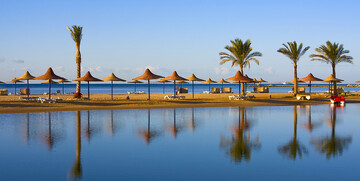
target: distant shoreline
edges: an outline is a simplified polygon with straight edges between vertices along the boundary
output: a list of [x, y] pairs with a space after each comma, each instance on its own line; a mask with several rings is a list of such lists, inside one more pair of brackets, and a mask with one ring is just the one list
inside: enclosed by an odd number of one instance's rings
[[[41, 103], [35, 102], [19, 101], [19, 96], [0, 96], [0, 114], [22, 113], [45, 112], [52, 112], [92, 110], [128, 109], [146, 109], [169, 108], [189, 108], [212, 107], [243, 107], [266, 106], [278, 106], [307, 105], [330, 104], [329, 98], [324, 95], [316, 94], [312, 95], [312, 100], [298, 100], [288, 93], [254, 93], [255, 99], [246, 101], [242, 100], [236, 101], [227, 99], [229, 95], [237, 95], [236, 93], [230, 94], [207, 94], [197, 93], [195, 95], [195, 99], [191, 99], [191, 94], [181, 94], [187, 97], [183, 100], [164, 100], [164, 96], [170, 94], [151, 94], [151, 101], [146, 100], [148, 94], [130, 95], [130, 100], [126, 100], [127, 95], [121, 94], [114, 95], [115, 100], [110, 100], [110, 95], [106, 94], [97, 94], [91, 95], [92, 100], [78, 100], [74, 99], [69, 95], [54, 95], [53, 97], [65, 99], [63, 103]], [[360, 96], [357, 94], [352, 96], [346, 97], [348, 103], [360, 103]], [[40, 97], [47, 97], [44, 95], [37, 95]], [[271, 94], [271, 99], [268, 98]]]

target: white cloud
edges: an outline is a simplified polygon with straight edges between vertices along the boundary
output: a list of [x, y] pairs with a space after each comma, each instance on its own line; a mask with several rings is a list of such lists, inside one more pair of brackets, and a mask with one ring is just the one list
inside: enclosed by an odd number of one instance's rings
[[24, 60], [20, 59], [14, 59], [13, 62], [18, 63], [24, 63]]
[[64, 71], [64, 67], [62, 66], [58, 66], [60, 67], [55, 67], [52, 69], [56, 72], [63, 72]]
[[264, 71], [268, 73], [269, 74], [273, 74], [273, 68], [271, 67], [266, 67], [268, 68], [264, 68]]
[[144, 73], [144, 72], [147, 68], [151, 70], [152, 72], [156, 71], [155, 72], [160, 70], [160, 68], [158, 67], [153, 66], [149, 65], [145, 67], [138, 67], [134, 69], [134, 72], [138, 74], [140, 74]]
[[94, 68], [89, 68], [89, 71], [92, 72], [103, 73], [104, 72], [104, 68], [100, 66], [98, 66]]
[[222, 68], [217, 67], [213, 69], [215, 70], [214, 71], [216, 75], [225, 75], [229, 73], [229, 69], [225, 67], [220, 67]]

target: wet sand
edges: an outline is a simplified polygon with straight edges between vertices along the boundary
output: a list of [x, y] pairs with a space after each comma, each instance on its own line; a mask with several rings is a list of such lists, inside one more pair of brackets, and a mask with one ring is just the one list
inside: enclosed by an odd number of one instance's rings
[[[257, 97], [251, 100], [229, 100], [229, 95], [237, 95], [235, 94], [208, 94], [199, 93], [195, 94], [195, 99], [192, 99], [192, 94], [180, 94], [186, 97], [184, 100], [164, 100], [164, 95], [172, 95], [170, 94], [151, 94], [151, 101], [147, 101], [147, 94], [133, 94], [129, 95], [130, 99], [126, 100], [127, 94], [118, 94], [114, 95], [114, 100], [107, 94], [97, 94], [91, 95], [91, 100], [81, 99], [76, 99], [72, 98], [72, 95], [52, 95], [52, 98], [59, 98], [63, 99], [63, 103], [44, 103], [24, 101], [20, 101], [18, 95], [0, 96], [0, 114], [13, 113], [44, 112], [72, 111], [81, 110], [95, 110], [118, 109], [138, 109], [161, 108], [181, 108], [204, 107], [240, 107], [263, 106], [275, 106], [298, 105], [330, 104], [329, 97], [321, 94], [313, 94], [311, 100], [298, 100], [289, 93], [259, 93], [247, 94], [250, 95]], [[359, 94], [346, 97], [347, 103], [360, 103], [360, 98]], [[47, 95], [30, 95], [33, 96], [47, 98]], [[82, 96], [87, 98], [87, 95]], [[271, 94], [271, 100], [269, 97]]]

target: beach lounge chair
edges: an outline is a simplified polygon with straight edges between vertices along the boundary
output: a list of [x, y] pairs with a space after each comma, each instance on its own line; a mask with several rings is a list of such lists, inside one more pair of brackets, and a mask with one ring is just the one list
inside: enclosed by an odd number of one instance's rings
[[231, 91], [233, 90], [230, 88], [221, 88], [221, 93], [233, 93]]
[[311, 96], [309, 95], [303, 95], [300, 94], [296, 95], [297, 100], [310, 100], [311, 98]]
[[168, 95], [164, 96], [164, 99], [172, 100], [177, 99], [177, 100], [181, 99], [185, 99], [185, 96], [179, 96]]
[[8, 95], [8, 89], [0, 89], [0, 95]]
[[220, 93], [220, 88], [212, 88], [210, 93]]
[[19, 97], [19, 100], [34, 101], [38, 101], [38, 98], [40, 97]]
[[56, 103], [64, 101], [60, 98], [52, 99], [42, 98], [38, 98], [38, 101], [42, 103], [47, 103], [45, 102], [52, 103]]
[[145, 91], [138, 91], [134, 92], [132, 91], [128, 91], [127, 94], [145, 94]]
[[253, 96], [250, 96], [246, 95], [244, 96], [240, 95], [242, 96], [233, 95], [231, 96], [229, 96], [229, 100], [246, 100], [255, 98], [255, 96], [251, 95]]
[[204, 94], [209, 94], [211, 92], [209, 91], [203, 91]]

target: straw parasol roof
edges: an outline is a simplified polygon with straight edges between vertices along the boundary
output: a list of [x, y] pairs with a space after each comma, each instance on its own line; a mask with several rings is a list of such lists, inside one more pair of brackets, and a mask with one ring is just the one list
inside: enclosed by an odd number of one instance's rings
[[156, 82], [159, 82], [164, 83], [169, 82], [171, 81], [162, 79]]
[[[293, 80], [287, 82], [291, 83], [295, 83], [295, 77]], [[305, 82], [303, 81], [302, 81], [298, 78], [297, 77], [298, 82], [297, 80], [298, 84], [300, 82]]]
[[19, 80], [31, 80], [35, 78], [35, 77], [31, 75], [27, 70], [23, 75], [17, 78]]
[[128, 82], [129, 83], [144, 83], [138, 80], [133, 80]]
[[230, 83], [222, 78], [221, 80], [217, 81], [217, 83]]
[[65, 79], [61, 79], [55, 82], [59, 83], [63, 83], [72, 82], [70, 81]]
[[230, 81], [240, 82], [239, 81], [242, 83], [248, 83], [252, 82], [252, 80], [243, 76], [240, 72], [241, 71], [237, 71], [237, 73], [232, 77], [225, 80]]
[[188, 79], [187, 77], [187, 80], [192, 81], [204, 81], [204, 80], [197, 77], [193, 74], [192, 73]]
[[357, 81], [356, 82], [356, 83], [360, 83], [360, 80], [359, 80]]
[[0, 84], [6, 84], [4, 82], [0, 81]]
[[181, 84], [185, 84], [189, 83], [184, 80], [179, 80], [177, 81], [176, 82], [176, 83]]
[[44, 75], [36, 77], [34, 79], [38, 80], [42, 80], [57, 79], [64, 79], [64, 78], [59, 76], [54, 73], [51, 67], [49, 68], [48, 69]]
[[327, 78], [322, 80], [325, 82], [339, 82], [344, 81], [342, 79], [338, 79], [333, 76], [333, 74], [332, 74]]
[[89, 81], [87, 82], [92, 81], [103, 81], [100, 79], [96, 78], [91, 75], [90, 71], [88, 71], [84, 76], [73, 80], [74, 81]]
[[255, 83], [259, 83], [261, 81], [259, 81], [255, 78], [253, 78], [253, 82]]
[[[47, 80], [46, 81], [41, 83], [42, 84], [49, 84], [49, 82], [52, 84], [58, 84], [58, 82], [56, 82], [51, 79]], [[62, 80], [62, 79], [61, 78], [61, 80]]]
[[244, 77], [251, 80], [250, 84], [251, 83], [254, 83], [253, 79], [248, 77], [248, 75], [246, 73]]
[[210, 83], [208, 84], [212, 83], [216, 83], [216, 81], [214, 81], [209, 78], [205, 81], [201, 83]]
[[258, 81], [259, 82], [268, 82], [264, 80], [263, 80], [261, 77]]
[[23, 82], [17, 79], [18, 78], [14, 78], [11, 80], [6, 82], [11, 83], [19, 83]]
[[178, 80], [188, 80], [178, 75], [176, 71], [175, 71], [172, 73], [173, 74], [167, 77], [163, 78], [163, 80], [175, 80], [173, 81]]
[[315, 77], [314, 77], [312, 73], [309, 73], [308, 76], [307, 76], [298, 80], [302, 81], [324, 81], [322, 79]]
[[127, 80], [124, 80], [120, 78], [119, 78], [112, 73], [107, 77], [102, 79], [104, 81], [121, 81], [125, 82]]
[[149, 80], [162, 78], [164, 77], [154, 74], [153, 74], [148, 68], [146, 69], [144, 74], [138, 77], [133, 79], [134, 80]]

